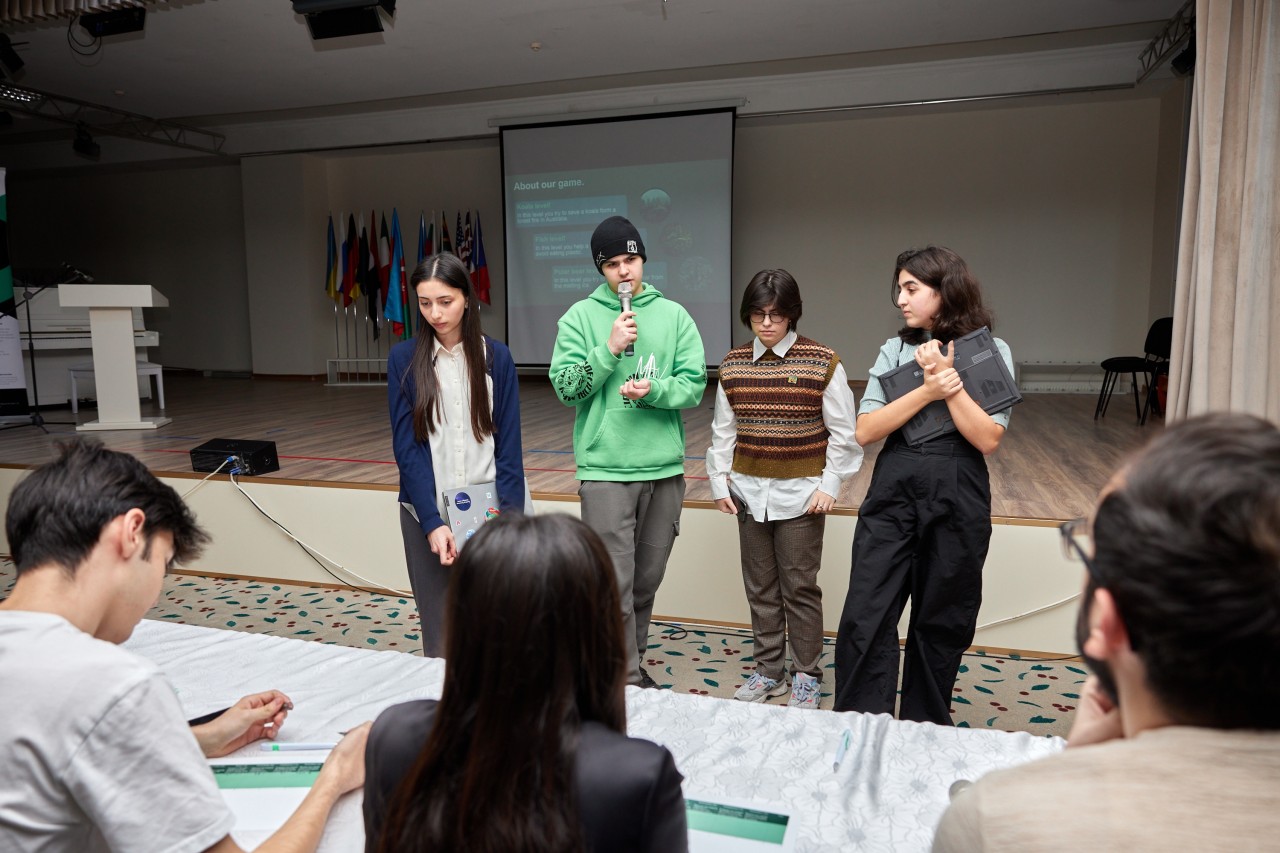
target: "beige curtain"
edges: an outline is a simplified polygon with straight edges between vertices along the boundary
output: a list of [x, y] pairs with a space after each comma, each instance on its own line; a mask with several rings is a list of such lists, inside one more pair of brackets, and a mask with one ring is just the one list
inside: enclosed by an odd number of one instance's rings
[[1197, 50], [1189, 135], [1183, 217], [1175, 295], [1174, 328], [1168, 406], [1172, 419], [1213, 410], [1247, 411], [1280, 422], [1280, 0], [1196, 0]]

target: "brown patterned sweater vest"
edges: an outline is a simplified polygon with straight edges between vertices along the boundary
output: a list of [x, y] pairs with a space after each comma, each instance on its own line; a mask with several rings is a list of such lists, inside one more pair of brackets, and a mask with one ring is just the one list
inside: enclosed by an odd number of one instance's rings
[[824, 468], [829, 434], [823, 422], [822, 404], [824, 392], [840, 360], [832, 349], [799, 335], [783, 359], [767, 351], [757, 363], [752, 360], [754, 341], [732, 349], [721, 362], [719, 380], [737, 420], [737, 440], [732, 466], [733, 471], [752, 476], [785, 479], [820, 476]]

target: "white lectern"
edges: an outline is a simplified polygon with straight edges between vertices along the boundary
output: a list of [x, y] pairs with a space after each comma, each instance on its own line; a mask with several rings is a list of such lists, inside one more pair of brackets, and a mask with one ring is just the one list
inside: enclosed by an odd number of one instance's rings
[[149, 285], [91, 284], [62, 284], [57, 288], [61, 306], [88, 308], [99, 416], [98, 420], [77, 426], [78, 431], [153, 429], [172, 422], [168, 417], [141, 418], [132, 312], [135, 307], [167, 307], [167, 299]]

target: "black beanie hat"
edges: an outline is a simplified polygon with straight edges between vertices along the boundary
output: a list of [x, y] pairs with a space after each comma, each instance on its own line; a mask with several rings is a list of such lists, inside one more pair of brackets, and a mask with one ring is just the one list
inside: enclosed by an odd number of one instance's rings
[[630, 221], [620, 216], [614, 216], [606, 219], [595, 229], [590, 242], [592, 257], [598, 271], [602, 271], [602, 263], [618, 255], [635, 254], [647, 261], [645, 247], [638, 231]]

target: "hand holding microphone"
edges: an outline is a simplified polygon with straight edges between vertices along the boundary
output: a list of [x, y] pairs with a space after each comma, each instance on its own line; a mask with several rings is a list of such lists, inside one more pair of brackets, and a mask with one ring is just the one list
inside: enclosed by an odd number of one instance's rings
[[[632, 289], [630, 281], [620, 283], [618, 294], [621, 304], [621, 313], [625, 315], [631, 312], [634, 319], [634, 314], [632, 311]], [[634, 343], [636, 336], [634, 333], [629, 339], [623, 353], [627, 357], [634, 355]], [[634, 331], [634, 320], [632, 320], [632, 330]]]
[[607, 344], [608, 348], [613, 355], [617, 356], [634, 354], [634, 343], [638, 335], [635, 320], [635, 314], [630, 310], [631, 294], [629, 283], [623, 283], [627, 286], [625, 290], [619, 287], [619, 297], [622, 304], [620, 315], [613, 325]]

